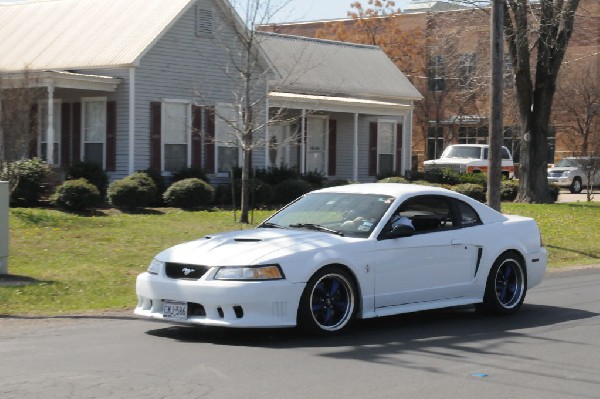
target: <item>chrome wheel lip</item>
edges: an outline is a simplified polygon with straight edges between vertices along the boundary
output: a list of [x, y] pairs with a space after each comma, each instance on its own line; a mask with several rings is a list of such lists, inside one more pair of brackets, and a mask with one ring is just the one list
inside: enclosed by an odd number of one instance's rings
[[[349, 322], [354, 311], [355, 304], [354, 291], [350, 282], [345, 276], [337, 273], [329, 273], [322, 276], [317, 280], [312, 288], [309, 299], [310, 311], [313, 320], [318, 327], [325, 331], [337, 331], [343, 328]], [[323, 308], [327, 312], [332, 312], [332, 316], [334, 320], [332, 324], [328, 323], [324, 324], [320, 317], [316, 315], [315, 304], [321, 312]], [[339, 283], [339, 287], [331, 289], [336, 292], [324, 293], [319, 293], [322, 284], [328, 280]], [[342, 311], [335, 309], [336, 302], [345, 302], [345, 305]], [[332, 297], [338, 294], [343, 294], [342, 301]], [[342, 314], [333, 316], [336, 313]]]
[[523, 268], [520, 262], [514, 259], [505, 259], [497, 270], [495, 278], [495, 293], [499, 304], [506, 309], [511, 309], [519, 305], [524, 294], [525, 288], [525, 281]]

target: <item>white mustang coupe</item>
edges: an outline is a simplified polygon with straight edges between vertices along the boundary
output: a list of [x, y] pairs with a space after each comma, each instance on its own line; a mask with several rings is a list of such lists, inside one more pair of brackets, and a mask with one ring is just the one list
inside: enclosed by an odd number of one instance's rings
[[256, 229], [215, 234], [170, 248], [158, 254], [145, 272], [137, 276], [136, 291], [138, 299], [135, 315], [178, 323], [233, 327], [285, 327], [298, 326], [312, 333], [331, 334], [344, 330], [357, 318], [370, 318], [424, 310], [472, 304], [485, 311], [503, 314], [514, 313], [522, 304], [528, 289], [541, 283], [546, 267], [547, 255], [534, 219], [501, 214], [465, 196], [445, 189], [407, 184], [375, 183], [342, 186], [313, 191], [296, 200], [260, 224]]

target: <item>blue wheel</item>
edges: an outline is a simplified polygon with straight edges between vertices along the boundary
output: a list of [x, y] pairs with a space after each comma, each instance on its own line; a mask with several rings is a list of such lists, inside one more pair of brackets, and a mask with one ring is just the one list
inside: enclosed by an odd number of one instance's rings
[[509, 314], [518, 310], [522, 304], [524, 300], [526, 292], [526, 278], [525, 269], [521, 259], [515, 253], [509, 252], [499, 257], [494, 264], [488, 277], [483, 305], [486, 310], [501, 314]]
[[357, 309], [357, 292], [354, 281], [345, 270], [335, 267], [322, 269], [313, 276], [309, 281], [302, 296], [298, 313], [298, 323], [301, 327], [310, 332], [322, 334], [336, 333], [341, 331], [349, 325], [355, 317]]

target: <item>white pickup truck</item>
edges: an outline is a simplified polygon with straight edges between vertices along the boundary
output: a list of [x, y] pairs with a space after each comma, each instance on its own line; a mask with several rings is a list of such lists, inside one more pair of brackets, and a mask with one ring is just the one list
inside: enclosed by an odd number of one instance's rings
[[[460, 144], [456, 145], [451, 145], [446, 148], [439, 159], [426, 161], [424, 163], [425, 171], [436, 169], [449, 169], [461, 173], [487, 173], [489, 166], [489, 146], [481, 144]], [[510, 152], [506, 147], [502, 147], [502, 161], [501, 163], [502, 175], [508, 178], [514, 178], [514, 164]]]

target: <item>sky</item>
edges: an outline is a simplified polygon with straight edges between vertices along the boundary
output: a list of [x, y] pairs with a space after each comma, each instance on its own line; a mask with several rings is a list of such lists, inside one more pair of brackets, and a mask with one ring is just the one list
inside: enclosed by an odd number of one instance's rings
[[[272, 22], [291, 22], [346, 18], [348, 10], [351, 10], [350, 4], [356, 0], [290, 0], [288, 6], [284, 8], [280, 14], [276, 16]], [[395, 0], [396, 8], [402, 8], [411, 2], [411, 0]], [[366, 1], [362, 1], [363, 5], [366, 5]]]
[[[351, 9], [350, 5], [354, 0], [272, 0], [274, 4], [284, 4], [290, 2], [282, 11], [269, 22], [292, 22], [316, 20], [346, 18], [347, 12]], [[411, 0], [395, 0], [397, 8], [402, 8], [411, 2]], [[21, 0], [0, 0], [0, 4], [4, 3], [8, 3]], [[246, 0], [234, 0], [240, 3]], [[363, 0], [364, 5], [367, 0]]]

